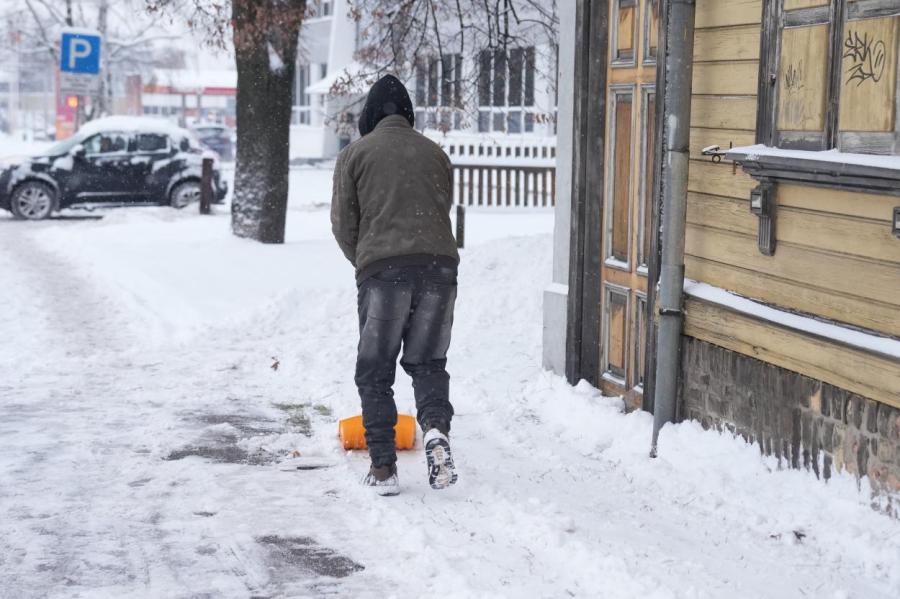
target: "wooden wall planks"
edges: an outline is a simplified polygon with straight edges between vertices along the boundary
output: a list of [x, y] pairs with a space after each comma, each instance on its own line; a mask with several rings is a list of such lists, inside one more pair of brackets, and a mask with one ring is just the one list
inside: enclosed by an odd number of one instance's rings
[[751, 177], [739, 169], [734, 173], [731, 164], [715, 164], [707, 157], [703, 160], [690, 160], [688, 190], [693, 192], [731, 197], [749, 200], [750, 191], [758, 184]]
[[829, 291], [756, 271], [708, 259], [687, 255], [685, 261], [687, 277], [729, 290], [746, 297], [811, 314], [816, 314], [828, 319], [900, 337], [900, 311], [893, 305]]
[[846, 255], [829, 253], [787, 243], [780, 244], [775, 255], [770, 257], [763, 255], [756, 250], [756, 237], [725, 230], [696, 225], [689, 223], [687, 229], [686, 254], [734, 265], [749, 270], [767, 274], [821, 289], [825, 293], [838, 293], [855, 296], [896, 306], [900, 309], [900, 268], [897, 264], [873, 261]]
[[692, 81], [693, 93], [697, 95], [737, 95], [754, 96], [757, 90], [758, 62], [754, 61], [734, 62], [698, 63], [694, 65]]
[[700, 29], [733, 25], [754, 24], [760, 23], [762, 19], [762, 0], [733, 0], [729, 1], [717, 0], [696, 0], [696, 13], [695, 28]]
[[[755, 143], [762, 0], [697, 0], [688, 207], [685, 263], [687, 276], [766, 303], [900, 338], [900, 242], [891, 235], [890, 224], [893, 207], [900, 204], [899, 198], [785, 184], [777, 187], [776, 255], [762, 256], [757, 247], [758, 218], [749, 212], [749, 194], [758, 183], [730, 163], [715, 164], [700, 151], [707, 146], [743, 146]], [[689, 300], [684, 333], [899, 406], [900, 370], [896, 362], [821, 339], [812, 340], [793, 331], [718, 307]], [[809, 54], [814, 44], [805, 42], [797, 49], [807, 63], [816, 57]], [[816, 5], [817, 0], [794, 0], [796, 6]], [[819, 103], [801, 98], [797, 102]]]
[[890, 228], [893, 207], [900, 204], [900, 198], [890, 196], [835, 190], [829, 190], [793, 184], [779, 184], [777, 194], [777, 199], [779, 206], [790, 206], [803, 209], [870, 219], [883, 222]]
[[702, 29], [697, 29], [695, 35], [695, 65], [707, 61], [758, 60], [759, 56], [761, 31], [758, 24]]
[[707, 96], [700, 95], [692, 97], [692, 127], [698, 127], [718, 129], [737, 129], [755, 131], [757, 103], [755, 96]]
[[[865, 258], [875, 262], [900, 267], [900, 245], [884, 222], [783, 206], [779, 206], [776, 224], [776, 236], [779, 242], [846, 256]], [[688, 222], [702, 226], [723, 229], [755, 237], [757, 230], [757, 218], [749, 211], [749, 202], [745, 199], [690, 193], [688, 199]], [[898, 271], [897, 291], [900, 295], [900, 271]]]
[[900, 407], [900, 361], [880, 355], [825, 340], [815, 336], [776, 325], [690, 297], [685, 303], [686, 320], [685, 334], [765, 361], [787, 369], [804, 374], [896, 407]]

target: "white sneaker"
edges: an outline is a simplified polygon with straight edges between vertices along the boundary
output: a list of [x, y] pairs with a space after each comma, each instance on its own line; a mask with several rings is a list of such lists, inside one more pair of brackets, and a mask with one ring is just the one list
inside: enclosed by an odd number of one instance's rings
[[396, 464], [390, 464], [392, 465], [379, 467], [371, 466], [369, 471], [363, 480], [363, 485], [373, 488], [376, 494], [383, 496], [394, 496], [399, 494], [400, 490]]
[[453, 461], [448, 438], [436, 428], [431, 428], [425, 435], [423, 441], [425, 446], [427, 463], [429, 472], [429, 484], [434, 489], [443, 489], [457, 482], [457, 475]]

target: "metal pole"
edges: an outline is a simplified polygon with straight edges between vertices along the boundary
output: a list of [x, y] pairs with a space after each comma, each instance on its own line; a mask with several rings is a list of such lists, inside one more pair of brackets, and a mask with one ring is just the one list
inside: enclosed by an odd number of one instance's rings
[[462, 204], [458, 204], [457, 207], [456, 232], [457, 248], [464, 248], [465, 238], [465, 206]]
[[681, 332], [683, 323], [682, 302], [684, 274], [685, 223], [689, 161], [689, 146], [695, 13], [695, 0], [668, 0], [668, 20], [666, 24], [664, 119], [664, 145], [662, 191], [663, 195], [662, 216], [662, 248], [658, 297], [659, 319], [654, 404], [654, 422], [650, 456], [656, 457], [659, 432], [663, 425], [675, 421], [680, 361]]
[[200, 214], [206, 215], [211, 214], [212, 190], [212, 182], [213, 158], [204, 158], [202, 162], [201, 188], [200, 203]]
[[21, 66], [20, 59], [20, 32], [17, 30], [12, 32], [14, 49], [13, 54], [13, 76], [10, 86], [9, 106], [10, 118], [9, 126], [11, 135], [18, 139], [22, 128], [20, 106], [20, 70]]

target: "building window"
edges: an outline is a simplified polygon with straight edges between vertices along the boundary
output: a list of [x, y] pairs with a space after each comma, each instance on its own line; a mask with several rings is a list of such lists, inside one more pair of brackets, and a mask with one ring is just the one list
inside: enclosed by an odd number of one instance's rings
[[444, 131], [461, 128], [462, 99], [461, 94], [462, 62], [460, 54], [446, 54], [439, 58], [420, 61], [416, 68], [415, 96], [416, 102], [416, 126], [420, 129], [440, 129]]
[[479, 58], [478, 103], [478, 132], [528, 133], [533, 132], [535, 121], [535, 47], [481, 51]]
[[333, 11], [333, 4], [332, 0], [317, 0], [313, 3], [311, 3], [311, 9], [309, 13], [310, 18], [328, 17], [332, 15]]
[[763, 76], [775, 75], [768, 82], [771, 86], [766, 103], [768, 126], [760, 133], [766, 144], [784, 148], [812, 150], [838, 149], [845, 152], [880, 154], [900, 154], [900, 119], [898, 113], [898, 50], [900, 46], [900, 0], [781, 0], [772, 10], [777, 11], [767, 34], [773, 48], [767, 58], [772, 68], [762, 69]]
[[311, 125], [313, 120], [311, 96], [305, 91], [308, 86], [325, 76], [326, 64], [298, 64], [294, 78], [294, 88], [291, 92], [292, 99], [291, 120], [291, 125]]

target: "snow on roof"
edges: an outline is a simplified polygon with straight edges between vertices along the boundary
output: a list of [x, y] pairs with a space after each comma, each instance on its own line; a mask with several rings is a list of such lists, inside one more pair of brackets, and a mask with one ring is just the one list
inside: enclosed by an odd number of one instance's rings
[[152, 78], [146, 83], [186, 90], [195, 90], [201, 88], [226, 88], [235, 89], [237, 85], [237, 74], [235, 70], [217, 69], [154, 69]]
[[821, 162], [829, 162], [889, 169], [900, 170], [900, 156], [890, 156], [840, 152], [836, 149], [824, 151], [794, 150], [776, 148], [758, 144], [749, 146], [731, 148], [726, 150], [726, 157], [730, 159], [731, 155], [743, 155], [739, 160], [748, 161], [757, 161], [762, 157], [803, 159]]
[[175, 138], [192, 137], [190, 132], [166, 120], [152, 117], [132, 116], [123, 116], [110, 116], [96, 119], [87, 123], [79, 129], [78, 133], [82, 135], [89, 135], [97, 132], [114, 130], [121, 131], [167, 134]]
[[687, 295], [727, 307], [741, 313], [782, 325], [789, 328], [827, 339], [831, 339], [862, 350], [881, 354], [896, 359], [900, 359], [900, 340], [871, 334], [786, 311], [774, 308], [730, 292], [724, 289], [685, 278], [684, 291]]

